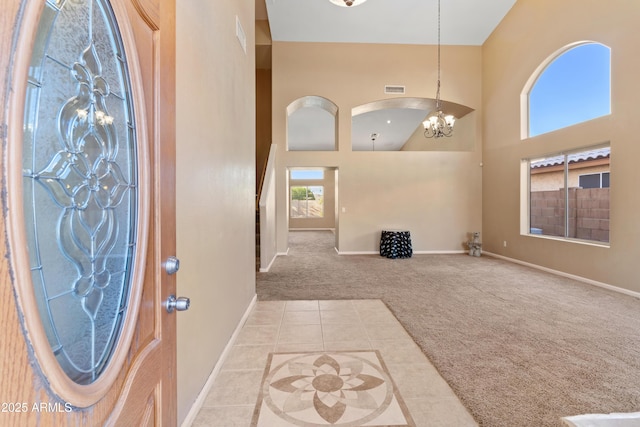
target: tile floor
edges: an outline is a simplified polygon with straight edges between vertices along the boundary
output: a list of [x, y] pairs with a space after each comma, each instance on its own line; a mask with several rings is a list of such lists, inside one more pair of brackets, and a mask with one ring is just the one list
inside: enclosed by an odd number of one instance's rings
[[396, 319], [380, 300], [343, 300], [337, 301], [263, 301], [257, 302], [226, 359], [194, 423], [194, 427], [210, 426], [217, 427], [238, 426], [247, 427], [251, 425], [269, 353], [362, 350], [378, 350], [416, 426], [464, 427], [477, 425], [465, 408]]

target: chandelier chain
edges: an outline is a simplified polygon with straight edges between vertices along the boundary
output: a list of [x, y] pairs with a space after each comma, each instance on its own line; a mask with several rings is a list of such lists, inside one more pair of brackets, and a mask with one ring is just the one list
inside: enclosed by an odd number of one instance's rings
[[438, 13], [437, 17], [438, 19], [437, 23], [438, 35], [437, 43], [438, 43], [437, 49], [438, 63], [438, 93], [439, 95], [440, 77], [440, 67], [441, 59], [440, 61], [441, 55], [441, 13], [440, 9], [441, 5], [440, 0], [438, 0]]
[[441, 109], [440, 92], [441, 68], [441, 4], [440, 0], [438, 0], [437, 28], [437, 74], [437, 81], [436, 104], [436, 109]]
[[437, 88], [436, 95], [435, 112], [426, 119], [423, 123], [425, 129], [424, 136], [428, 138], [435, 138], [448, 137], [452, 136], [455, 119], [454, 115], [445, 115], [442, 110], [442, 105], [440, 96], [441, 78], [441, 1], [438, 0], [437, 29]]

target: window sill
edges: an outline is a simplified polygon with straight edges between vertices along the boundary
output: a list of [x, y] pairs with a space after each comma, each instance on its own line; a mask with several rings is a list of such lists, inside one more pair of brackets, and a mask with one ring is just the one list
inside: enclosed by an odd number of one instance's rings
[[610, 243], [602, 242], [598, 242], [585, 240], [574, 238], [570, 238], [554, 236], [533, 234], [528, 233], [526, 234], [520, 234], [523, 236], [530, 237], [538, 239], [550, 240], [577, 244], [589, 246], [610, 249]]

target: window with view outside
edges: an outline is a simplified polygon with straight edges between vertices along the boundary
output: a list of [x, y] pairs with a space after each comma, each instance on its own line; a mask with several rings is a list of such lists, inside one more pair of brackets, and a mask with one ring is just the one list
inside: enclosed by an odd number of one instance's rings
[[529, 160], [529, 214], [530, 234], [543, 235], [608, 243], [609, 239], [610, 204], [609, 200], [610, 184], [609, 178], [610, 152], [609, 145], [597, 148]]
[[324, 186], [291, 186], [290, 209], [290, 218], [324, 218]]
[[584, 188], [608, 188], [610, 185], [610, 172], [601, 172], [599, 173], [595, 173], [580, 175], [579, 180], [579, 187]]
[[538, 75], [528, 94], [528, 135], [531, 137], [560, 129], [595, 118], [611, 114], [610, 48], [598, 43], [590, 42], [579, 44], [566, 50], [553, 59]]

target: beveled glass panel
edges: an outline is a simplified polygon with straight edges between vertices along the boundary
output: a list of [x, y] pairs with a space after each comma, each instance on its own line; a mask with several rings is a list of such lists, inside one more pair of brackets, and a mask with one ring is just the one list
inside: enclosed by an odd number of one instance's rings
[[135, 126], [125, 54], [115, 19], [108, 0], [46, 0], [31, 58], [25, 108], [23, 150], [23, 183], [26, 232], [34, 293], [45, 332], [54, 355], [70, 379], [79, 384], [90, 384], [98, 378], [107, 366], [120, 336], [129, 299], [137, 236], [138, 183]]

